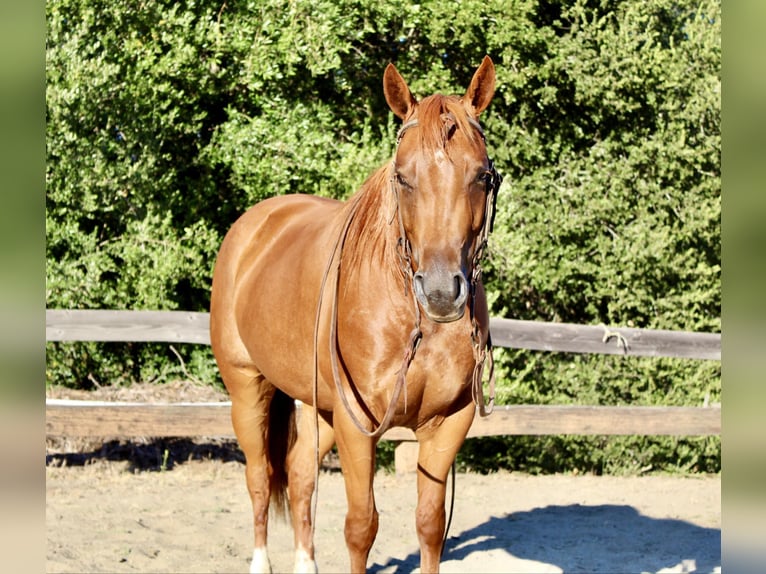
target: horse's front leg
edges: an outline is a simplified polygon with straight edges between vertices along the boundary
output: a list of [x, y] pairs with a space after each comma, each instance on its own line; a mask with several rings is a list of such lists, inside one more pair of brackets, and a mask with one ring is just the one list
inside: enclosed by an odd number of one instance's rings
[[[332, 428], [321, 416], [317, 417], [315, 409], [309, 405], [303, 404], [300, 408], [297, 423], [298, 433], [296, 441], [287, 457], [288, 479], [288, 489], [295, 544], [295, 560], [294, 573], [311, 573], [317, 571], [312, 533], [312, 496], [316, 496], [315, 489], [316, 468], [317, 460], [321, 461], [334, 443], [334, 433]], [[319, 433], [318, 454], [316, 436], [317, 429]]]
[[474, 417], [475, 407], [470, 401], [466, 406], [456, 413], [447, 417], [437, 426], [427, 425], [416, 432], [419, 444], [417, 479], [418, 500], [416, 512], [416, 526], [421, 552], [421, 573], [439, 572], [440, 561], [445, 528], [445, 499], [447, 475], [463, 442]]
[[334, 412], [333, 423], [344, 479], [348, 506], [344, 534], [350, 558], [350, 573], [365, 573], [368, 556], [378, 530], [378, 514], [375, 504], [373, 486], [376, 440], [363, 435], [356, 427], [343, 406], [339, 406]]

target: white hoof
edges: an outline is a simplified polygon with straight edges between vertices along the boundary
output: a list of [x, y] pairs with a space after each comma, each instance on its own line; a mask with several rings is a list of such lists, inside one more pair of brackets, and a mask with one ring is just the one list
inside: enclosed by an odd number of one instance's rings
[[266, 548], [254, 548], [252, 559], [250, 566], [249, 574], [271, 574], [272, 571]]
[[294, 574], [317, 574], [318, 571], [316, 563], [305, 550], [299, 548], [296, 550], [295, 557]]

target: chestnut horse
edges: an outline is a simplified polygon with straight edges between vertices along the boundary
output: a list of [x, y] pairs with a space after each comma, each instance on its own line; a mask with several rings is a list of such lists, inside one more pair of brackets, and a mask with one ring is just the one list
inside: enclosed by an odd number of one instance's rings
[[[318, 461], [337, 443], [348, 503], [344, 529], [352, 572], [363, 572], [379, 526], [373, 484], [377, 440], [388, 427], [397, 426], [412, 428], [419, 443], [416, 522], [423, 572], [438, 572], [445, 528], [445, 492], [448, 472], [473, 420], [476, 406], [485, 414], [482, 374], [485, 360], [491, 365], [487, 305], [478, 267], [491, 225], [500, 178], [488, 157], [479, 117], [494, 95], [495, 69], [490, 57], [484, 57], [463, 97], [432, 95], [418, 102], [393, 64], [387, 66], [383, 80], [384, 96], [393, 113], [403, 121], [394, 157], [368, 178], [359, 191], [346, 202], [305, 195], [280, 196], [258, 203], [236, 221], [222, 243], [214, 271], [210, 319], [211, 345], [232, 402], [232, 424], [246, 458], [246, 483], [252, 501], [255, 543], [250, 572], [271, 571], [266, 549], [269, 508], [289, 508], [295, 535], [295, 571], [315, 571], [313, 524]], [[296, 400], [304, 404], [296, 414]]]

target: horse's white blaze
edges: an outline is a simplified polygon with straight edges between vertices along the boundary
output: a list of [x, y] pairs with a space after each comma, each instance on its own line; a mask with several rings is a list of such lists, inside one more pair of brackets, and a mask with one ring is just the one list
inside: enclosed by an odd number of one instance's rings
[[318, 572], [316, 563], [310, 556], [308, 552], [302, 548], [297, 548], [295, 554], [295, 561], [294, 570], [295, 574], [315, 574]]
[[272, 571], [266, 548], [254, 548], [252, 559], [250, 566], [250, 574], [271, 574]]

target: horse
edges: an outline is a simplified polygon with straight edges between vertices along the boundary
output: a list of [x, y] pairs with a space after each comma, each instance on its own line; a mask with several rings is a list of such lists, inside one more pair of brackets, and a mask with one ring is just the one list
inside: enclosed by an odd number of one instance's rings
[[253, 509], [254, 542], [250, 572], [271, 572], [266, 540], [270, 505], [277, 515], [289, 512], [294, 534], [296, 572], [317, 572], [313, 535], [319, 462], [336, 443], [348, 502], [344, 533], [352, 572], [363, 572], [379, 526], [373, 486], [377, 440], [394, 425], [412, 429], [418, 441], [416, 525], [422, 572], [438, 572], [445, 535], [447, 476], [478, 409], [485, 415], [491, 408], [492, 396], [485, 402], [482, 379], [485, 366], [491, 364], [488, 312], [480, 265], [494, 216], [495, 198], [501, 179], [488, 156], [479, 116], [490, 104], [495, 91], [495, 67], [485, 55], [463, 96], [436, 94], [417, 100], [394, 65], [389, 63], [383, 75], [383, 94], [392, 112], [402, 121], [393, 158], [374, 172], [346, 202], [301, 194], [272, 197], [257, 203], [238, 218], [224, 237], [215, 263], [211, 293], [210, 330], [212, 349], [231, 402], [231, 422], [245, 458], [245, 478]]

